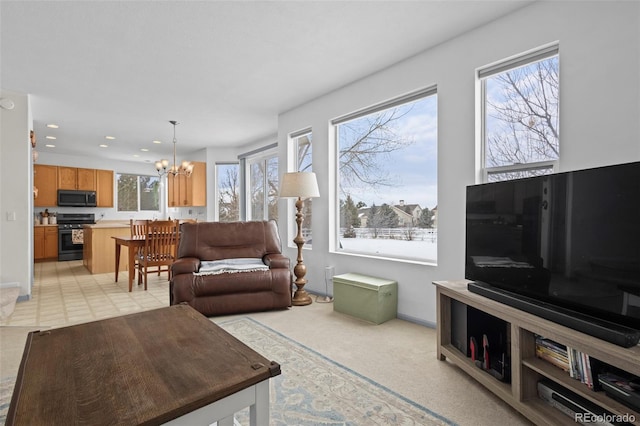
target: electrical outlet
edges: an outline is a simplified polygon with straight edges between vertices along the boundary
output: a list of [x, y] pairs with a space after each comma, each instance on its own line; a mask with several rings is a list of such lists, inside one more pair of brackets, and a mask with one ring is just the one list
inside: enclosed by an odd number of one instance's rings
[[334, 266], [326, 266], [325, 269], [325, 280], [332, 280], [332, 279], [335, 274], [335, 270]]

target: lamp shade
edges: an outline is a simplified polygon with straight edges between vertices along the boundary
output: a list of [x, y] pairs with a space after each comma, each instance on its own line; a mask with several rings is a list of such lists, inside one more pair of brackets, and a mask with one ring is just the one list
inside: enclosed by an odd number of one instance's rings
[[282, 198], [289, 198], [293, 197], [298, 198], [314, 198], [320, 196], [315, 173], [309, 172], [294, 172], [290, 173], [284, 173], [279, 195]]

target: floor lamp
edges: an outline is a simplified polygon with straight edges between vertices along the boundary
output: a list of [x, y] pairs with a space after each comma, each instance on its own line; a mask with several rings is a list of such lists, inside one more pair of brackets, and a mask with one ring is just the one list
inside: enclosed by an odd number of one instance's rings
[[308, 280], [305, 279], [306, 271], [306, 267], [303, 261], [302, 249], [305, 241], [302, 235], [303, 210], [303, 200], [306, 198], [312, 198], [319, 197], [319, 192], [315, 173], [307, 172], [284, 173], [279, 197], [284, 198], [298, 198], [295, 204], [296, 211], [297, 234], [293, 241], [297, 246], [298, 251], [297, 258], [297, 263], [294, 268], [295, 282], [297, 288], [293, 296], [292, 303], [295, 306], [302, 306], [311, 304], [312, 300], [308, 293], [303, 289]]

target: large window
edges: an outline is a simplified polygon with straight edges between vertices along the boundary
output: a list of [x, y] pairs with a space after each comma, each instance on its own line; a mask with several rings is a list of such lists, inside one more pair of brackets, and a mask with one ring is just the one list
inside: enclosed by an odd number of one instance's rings
[[483, 168], [485, 181], [497, 181], [551, 173], [556, 169], [559, 155], [559, 68], [558, 45], [553, 45], [480, 70], [478, 75], [481, 80], [483, 119]]
[[217, 220], [221, 222], [228, 222], [240, 220], [240, 194], [239, 167], [239, 163], [227, 163], [223, 164], [216, 164], [217, 200], [217, 207], [218, 215]]
[[[295, 171], [300, 172], [312, 172], [312, 133], [310, 129], [304, 131], [295, 133], [290, 136], [290, 141], [295, 152], [296, 158]], [[312, 220], [313, 200], [310, 198], [304, 200], [303, 209], [302, 208], [303, 220], [301, 230], [302, 235], [306, 242], [305, 247], [312, 248]]]
[[435, 88], [429, 88], [332, 121], [336, 132], [338, 184], [339, 225], [336, 250], [345, 252], [384, 257], [433, 262], [437, 261], [437, 232], [435, 218], [437, 202], [437, 96]]
[[249, 158], [247, 159], [248, 187], [248, 212], [247, 216], [248, 220], [277, 220], [278, 214], [277, 204], [278, 194], [278, 156], [274, 153], [272, 154]]
[[129, 174], [117, 174], [117, 210], [127, 212], [149, 211], [160, 212], [160, 178], [157, 176], [152, 176]]

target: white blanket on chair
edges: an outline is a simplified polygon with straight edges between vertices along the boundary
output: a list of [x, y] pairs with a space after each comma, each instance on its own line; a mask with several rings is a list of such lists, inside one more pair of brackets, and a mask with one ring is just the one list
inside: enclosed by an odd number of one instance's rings
[[268, 266], [264, 264], [260, 258], [233, 258], [231, 259], [226, 259], [214, 261], [202, 261], [198, 272], [194, 272], [194, 275], [212, 275], [226, 273], [234, 273], [269, 270]]

